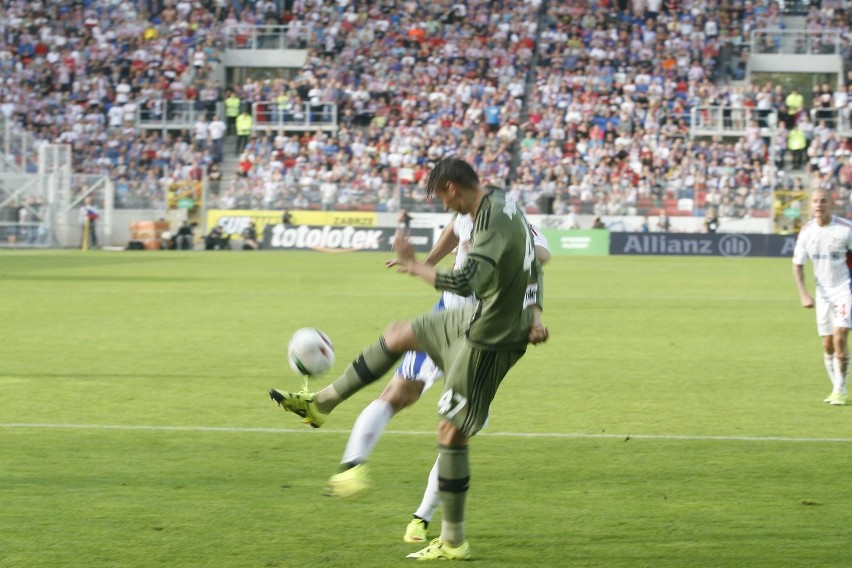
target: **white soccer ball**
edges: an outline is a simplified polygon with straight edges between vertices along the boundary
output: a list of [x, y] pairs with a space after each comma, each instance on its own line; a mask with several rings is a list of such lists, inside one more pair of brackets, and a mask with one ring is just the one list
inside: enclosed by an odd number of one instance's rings
[[328, 336], [315, 328], [301, 328], [294, 333], [289, 343], [287, 352], [289, 364], [294, 371], [305, 376], [315, 376], [324, 374], [331, 368], [335, 360], [335, 353], [331, 342]]

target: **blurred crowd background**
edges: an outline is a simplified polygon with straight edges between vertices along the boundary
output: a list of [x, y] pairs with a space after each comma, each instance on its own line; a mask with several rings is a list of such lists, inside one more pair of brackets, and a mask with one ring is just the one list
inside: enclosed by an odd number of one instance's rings
[[[852, 213], [852, 145], [842, 129], [852, 108], [852, 54], [850, 2], [844, 0], [794, 4], [807, 32], [837, 31], [840, 43], [802, 45], [802, 49], [838, 53], [846, 66], [840, 80], [797, 87], [781, 81], [745, 81], [753, 30], [785, 30], [785, 12], [794, 3], [763, 0], [509, 1], [307, 0], [95, 0], [59, 1], [5, 0], [0, 3], [0, 111], [5, 127], [23, 130], [33, 151], [43, 144], [71, 144], [74, 172], [110, 177], [115, 187], [115, 208], [166, 208], [168, 184], [190, 180], [206, 182], [208, 209], [430, 210], [419, 183], [434, 161], [452, 154], [473, 162], [485, 182], [509, 188], [531, 213], [615, 215], [704, 215], [710, 210], [722, 217], [764, 217], [772, 214], [774, 189], [831, 188], [846, 213]], [[305, 65], [284, 73], [252, 74], [229, 84], [218, 71], [225, 51], [265, 40], [258, 26], [274, 26], [287, 48], [307, 50]], [[689, 136], [696, 108], [727, 107], [725, 121], [740, 133], [734, 136]], [[143, 120], [169, 121], [189, 110], [195, 121], [178, 128], [141, 128]], [[335, 129], [274, 128], [332, 115]], [[760, 50], [774, 50], [770, 34]]]

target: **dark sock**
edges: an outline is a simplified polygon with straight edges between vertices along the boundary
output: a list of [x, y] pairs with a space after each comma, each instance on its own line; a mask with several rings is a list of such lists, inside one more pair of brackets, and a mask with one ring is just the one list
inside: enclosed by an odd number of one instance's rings
[[339, 404], [353, 395], [365, 386], [379, 379], [388, 371], [395, 366], [401, 355], [389, 351], [383, 336], [381, 338], [369, 346], [350, 364], [339, 378], [316, 394], [314, 399], [318, 409], [324, 413], [329, 413]]
[[466, 499], [470, 478], [468, 446], [451, 446], [439, 445], [440, 456], [438, 466], [440, 499], [443, 509], [441, 537], [444, 541], [457, 546], [464, 541], [463, 525]]

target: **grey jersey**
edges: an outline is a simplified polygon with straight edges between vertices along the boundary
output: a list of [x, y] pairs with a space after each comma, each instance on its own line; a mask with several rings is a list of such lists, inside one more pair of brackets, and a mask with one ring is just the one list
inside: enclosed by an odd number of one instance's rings
[[540, 264], [535, 255], [533, 234], [522, 210], [511, 196], [501, 190], [492, 190], [481, 202], [475, 218], [468, 259], [461, 268], [451, 271], [439, 271], [435, 283], [436, 288], [464, 295], [475, 293], [479, 302], [465, 332], [470, 341], [484, 348], [526, 347], [532, 314], [526, 308], [533, 304], [541, 305], [543, 278]]

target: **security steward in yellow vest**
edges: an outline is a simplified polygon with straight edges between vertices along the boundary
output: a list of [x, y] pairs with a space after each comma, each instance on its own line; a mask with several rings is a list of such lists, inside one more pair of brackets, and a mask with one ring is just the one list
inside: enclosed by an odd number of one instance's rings
[[239, 155], [246, 146], [252, 132], [253, 120], [247, 109], [244, 109], [240, 115], [236, 119], [236, 129], [237, 137], [236, 154]]
[[227, 128], [228, 135], [234, 135], [236, 131], [236, 120], [240, 113], [241, 101], [239, 97], [231, 90], [225, 100], [225, 109]]
[[787, 149], [791, 152], [793, 164], [792, 167], [797, 170], [802, 168], [805, 162], [806, 152], [808, 145], [807, 137], [797, 124], [788, 134], [787, 145]]

